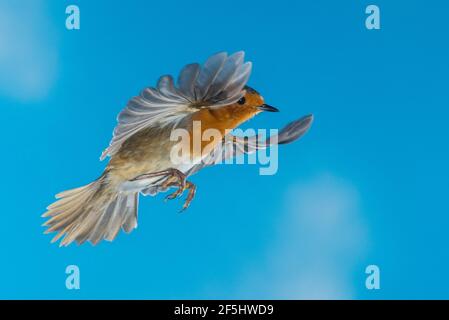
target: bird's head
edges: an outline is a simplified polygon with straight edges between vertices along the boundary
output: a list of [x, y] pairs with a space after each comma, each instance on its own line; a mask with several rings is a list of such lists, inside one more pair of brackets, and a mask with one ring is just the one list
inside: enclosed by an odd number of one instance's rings
[[243, 110], [249, 113], [254, 115], [259, 113], [263, 111], [274, 112], [279, 112], [278, 109], [267, 104], [265, 104], [264, 99], [256, 90], [248, 86], [245, 86], [245, 95], [241, 99], [237, 101], [236, 105]]
[[[201, 120], [205, 128], [210, 127], [222, 130], [235, 128], [263, 111], [274, 112], [278, 112], [278, 109], [264, 103], [264, 98], [255, 90], [248, 86], [244, 86], [245, 93], [239, 100], [234, 103], [216, 108], [210, 108], [206, 107], [200, 108], [199, 112], [194, 113], [192, 120]], [[206, 120], [211, 114], [212, 116], [208, 124]]]
[[278, 112], [278, 109], [269, 105], [264, 102], [264, 98], [255, 90], [248, 86], [244, 86], [245, 94], [236, 102], [230, 105], [220, 108], [218, 112], [225, 115], [225, 122], [230, 122], [230, 127], [235, 127], [240, 124], [250, 119], [263, 111], [274, 112]]

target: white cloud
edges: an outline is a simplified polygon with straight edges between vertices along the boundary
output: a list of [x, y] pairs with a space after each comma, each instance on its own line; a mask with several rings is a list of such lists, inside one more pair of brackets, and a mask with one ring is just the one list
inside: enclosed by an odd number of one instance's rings
[[366, 230], [362, 222], [359, 207], [359, 195], [356, 189], [346, 182], [331, 175], [322, 175], [308, 182], [302, 182], [290, 188], [286, 196], [286, 206], [278, 232], [279, 236], [274, 241], [274, 245], [268, 251], [265, 263], [251, 268], [245, 275], [239, 294], [245, 298], [319, 299], [349, 299], [354, 298], [354, 273], [365, 271], [356, 269], [366, 247]]
[[45, 11], [45, 2], [36, 0], [35, 1], [1, 2], [0, 7], [0, 95], [23, 101], [37, 100], [46, 96], [51, 88], [56, 78], [58, 54], [55, 44], [56, 40], [50, 24], [50, 20]]

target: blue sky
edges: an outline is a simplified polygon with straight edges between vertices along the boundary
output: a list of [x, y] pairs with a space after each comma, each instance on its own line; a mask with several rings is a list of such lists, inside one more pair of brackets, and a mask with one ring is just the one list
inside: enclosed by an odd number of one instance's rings
[[[0, 298], [60, 298], [64, 299], [119, 298], [338, 298], [360, 299], [449, 298], [449, 283], [447, 279], [449, 208], [448, 94], [449, 54], [447, 15], [448, 5], [437, 1], [227, 1], [222, 3], [207, 1], [126, 1], [126, 5], [109, 1], [38, 1], [0, 2], [0, 103], [3, 119], [0, 131], [3, 138], [1, 195], [4, 228], [1, 233]], [[220, 166], [209, 168], [191, 178], [198, 186], [197, 196], [186, 214], [177, 214], [182, 202], [163, 203], [163, 196], [140, 198], [139, 227], [129, 235], [121, 234], [114, 242], [61, 248], [49, 243], [51, 236], [42, 234], [42, 214], [57, 192], [86, 184], [98, 176], [106, 164], [97, 160], [109, 142], [117, 113], [145, 86], [154, 85], [160, 74], [176, 74], [184, 64], [204, 60], [215, 52], [244, 50], [254, 67], [249, 84], [261, 92], [267, 102], [282, 110], [276, 114], [262, 114], [248, 124], [256, 128], [275, 128], [310, 112], [316, 116], [312, 129], [301, 141], [279, 148], [279, 172], [273, 176], [259, 176], [257, 166]], [[371, 3], [381, 7], [381, 31], [365, 29], [365, 7]], [[65, 7], [70, 4], [80, 5], [81, 30], [65, 30]], [[65, 289], [65, 266], [76, 263], [81, 270], [81, 290]], [[370, 291], [365, 288], [365, 266], [372, 264], [380, 266], [381, 290]]]

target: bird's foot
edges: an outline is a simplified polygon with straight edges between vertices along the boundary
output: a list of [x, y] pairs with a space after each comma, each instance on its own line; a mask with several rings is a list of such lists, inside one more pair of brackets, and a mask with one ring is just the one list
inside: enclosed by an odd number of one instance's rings
[[196, 191], [196, 187], [192, 182], [188, 181], [187, 180], [184, 187], [176, 184], [170, 185], [172, 186], [176, 186], [179, 188], [174, 192], [165, 197], [165, 200], [171, 200], [177, 198], [181, 196], [185, 190], [188, 190], [188, 194], [184, 204], [181, 210], [179, 211], [181, 212], [187, 209], [189, 206], [195, 195]]
[[161, 177], [164, 179], [160, 186], [163, 191], [170, 187], [177, 187], [178, 189], [174, 192], [165, 197], [165, 200], [171, 200], [177, 198], [181, 196], [185, 190], [189, 190], [187, 197], [183, 206], [181, 212], [188, 208], [195, 195], [196, 191], [196, 186], [191, 182], [186, 180], [186, 175], [180, 171], [174, 168], [170, 168], [162, 171], [144, 174], [138, 176], [131, 180], [133, 181], [151, 178], [156, 177]]
[[196, 191], [196, 186], [192, 183], [189, 181], [187, 181], [187, 185], [186, 189], [190, 190], [189, 191], [186, 199], [182, 209], [179, 211], [182, 212], [188, 208], [195, 195]]

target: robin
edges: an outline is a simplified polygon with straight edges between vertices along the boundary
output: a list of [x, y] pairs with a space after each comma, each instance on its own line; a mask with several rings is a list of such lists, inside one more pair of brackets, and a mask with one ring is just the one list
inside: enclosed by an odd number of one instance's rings
[[[276, 136], [260, 142], [257, 136], [246, 138], [232, 136], [229, 131], [263, 111], [277, 112], [277, 109], [265, 103], [263, 97], [255, 90], [246, 85], [250, 75], [252, 66], [251, 62], [244, 62], [244, 52], [238, 52], [231, 55], [220, 53], [211, 56], [202, 66], [196, 63], [186, 65], [179, 74], [176, 85], [170, 75], [161, 76], [156, 88], [150, 87], [144, 89], [139, 96], [132, 98], [118, 116], [118, 123], [114, 130], [112, 139], [109, 146], [101, 155], [101, 160], [109, 156], [110, 160], [101, 176], [93, 182], [85, 186], [62, 192], [56, 195], [57, 201], [49, 206], [43, 216], [50, 218], [43, 224], [49, 228], [44, 233], [57, 232], [52, 242], [62, 238], [60, 245], [66, 246], [75, 241], [79, 244], [89, 241], [94, 245], [104, 239], [112, 242], [122, 228], [127, 234], [137, 227], [137, 211], [139, 194], [153, 195], [171, 188], [177, 189], [166, 198], [173, 199], [181, 195], [186, 190], [188, 194], [183, 209], [188, 207], [196, 192], [196, 186], [186, 179], [201, 169], [242, 153], [251, 153], [276, 143], [280, 144], [292, 142], [304, 134], [310, 126], [313, 119], [312, 115], [306, 116], [289, 124]], [[170, 136], [174, 129], [182, 129], [192, 135], [195, 122], [201, 123], [201, 132], [212, 128], [222, 134], [223, 140], [201, 141], [199, 151], [194, 146], [195, 135], [189, 142], [174, 141]], [[182, 143], [190, 160], [179, 163], [172, 162], [171, 153], [174, 147]], [[225, 145], [233, 147], [223, 153]]]

